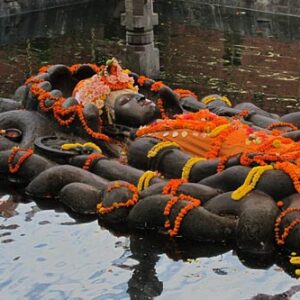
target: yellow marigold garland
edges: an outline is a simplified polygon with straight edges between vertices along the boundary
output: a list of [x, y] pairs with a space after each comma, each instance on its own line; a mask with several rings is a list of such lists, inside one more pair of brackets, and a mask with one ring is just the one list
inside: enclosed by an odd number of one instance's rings
[[251, 191], [254, 189], [257, 183], [264, 172], [269, 170], [273, 170], [273, 166], [269, 165], [265, 166], [258, 166], [251, 169], [246, 178], [243, 185], [233, 192], [231, 196], [233, 200], [239, 200], [245, 196]]
[[210, 95], [212, 96], [207, 96], [203, 98], [201, 102], [205, 104], [206, 105], [215, 100], [219, 100], [224, 102], [225, 103], [230, 107], [232, 107], [232, 104], [230, 100], [225, 96], [219, 97], [214, 96], [216, 95]]
[[74, 149], [78, 147], [82, 148], [89, 147], [95, 150], [100, 153], [102, 153], [102, 151], [99, 146], [98, 146], [95, 144], [91, 142], [88, 142], [83, 144], [77, 143], [67, 143], [62, 145], [61, 148], [63, 150], [70, 150]]
[[290, 263], [296, 265], [300, 265], [300, 256], [295, 256], [290, 258]]
[[137, 186], [137, 189], [139, 192], [149, 187], [150, 183], [151, 180], [158, 175], [158, 173], [153, 171], [147, 171], [143, 173], [139, 179]]
[[181, 178], [184, 179], [189, 180], [189, 178], [191, 170], [195, 164], [201, 161], [206, 160], [205, 158], [199, 157], [191, 157], [185, 164], [182, 170], [182, 173]]
[[179, 148], [181, 147], [176, 143], [174, 142], [165, 141], [167, 142], [160, 142], [153, 146], [148, 152], [147, 156], [148, 158], [152, 158], [156, 156], [160, 151], [166, 148], [172, 147]]
[[209, 159], [213, 159], [219, 157], [220, 152], [224, 142], [228, 137], [231, 134], [235, 131], [235, 129], [231, 124], [229, 127], [225, 128], [219, 132], [219, 135], [214, 138], [212, 142], [210, 150], [206, 153], [206, 158]]
[[225, 125], [221, 125], [215, 128], [210, 132], [208, 136], [211, 138], [213, 138], [219, 135], [221, 132], [229, 127], [230, 127], [231, 124], [223, 124]]
[[[300, 265], [300, 256], [295, 256], [298, 255], [294, 252], [290, 254], [293, 256], [290, 259], [290, 263], [293, 265]], [[300, 275], [300, 269], [295, 269], [294, 274], [295, 272], [295, 275], [299, 277]]]

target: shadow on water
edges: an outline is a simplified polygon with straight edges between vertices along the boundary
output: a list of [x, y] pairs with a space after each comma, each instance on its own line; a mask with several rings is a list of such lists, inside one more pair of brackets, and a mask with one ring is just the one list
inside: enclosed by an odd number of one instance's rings
[[[205, 299], [242, 299], [284, 299], [299, 291], [293, 268], [284, 257], [276, 255], [248, 255], [233, 250], [235, 245], [193, 243], [179, 239], [171, 240], [167, 237], [148, 232], [131, 234], [110, 229], [109, 233], [103, 224], [98, 224], [94, 217], [83, 219], [69, 211], [53, 200], [29, 202], [22, 198], [22, 192], [1, 183], [0, 205], [1, 213], [0, 240], [3, 251], [0, 262], [0, 290], [11, 299], [126, 299], [151, 299], [158, 296], [190, 299], [201, 296]], [[300, 94], [299, 76], [300, 72], [300, 18], [289, 16], [279, 16], [207, 5], [200, 5], [193, 1], [168, 1], [157, 0], [155, 4], [155, 11], [159, 12], [160, 25], [155, 29], [156, 43], [161, 55], [161, 79], [172, 86], [192, 89], [200, 96], [216, 92], [228, 95], [235, 102], [252, 101], [270, 111], [280, 113], [297, 110]], [[123, 1], [94, 1], [88, 4], [2, 19], [0, 19], [0, 97], [10, 97], [15, 89], [29, 76], [37, 72], [41, 65], [60, 63], [70, 65], [83, 62], [102, 63], [111, 55], [123, 59], [125, 48], [125, 31], [120, 24], [120, 13], [123, 9]]]

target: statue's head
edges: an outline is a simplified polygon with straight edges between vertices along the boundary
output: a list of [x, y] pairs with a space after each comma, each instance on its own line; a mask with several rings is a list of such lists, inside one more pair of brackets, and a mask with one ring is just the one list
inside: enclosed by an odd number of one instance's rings
[[108, 124], [115, 123], [135, 127], [147, 124], [159, 116], [159, 111], [154, 103], [138, 92], [137, 86], [134, 86], [134, 82], [133, 78], [129, 76], [127, 71], [122, 69], [116, 59], [109, 60], [101, 72], [87, 79], [80, 81], [75, 88], [73, 92], [73, 95], [79, 103], [85, 105], [90, 103], [95, 105], [98, 108], [100, 117], [107, 120]]
[[138, 127], [142, 125], [146, 125], [159, 117], [159, 110], [155, 104], [155, 103], [148, 99], [144, 95], [137, 93], [128, 93], [120, 95], [116, 99], [114, 105], [114, 114], [116, 123], [134, 127]]

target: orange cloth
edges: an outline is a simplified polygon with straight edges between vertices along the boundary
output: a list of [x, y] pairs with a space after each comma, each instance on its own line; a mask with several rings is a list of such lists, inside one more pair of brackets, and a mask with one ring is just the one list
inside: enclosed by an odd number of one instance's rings
[[227, 156], [233, 156], [244, 152], [248, 152], [263, 155], [272, 155], [274, 160], [274, 155], [281, 158], [285, 161], [293, 161], [300, 162], [300, 142], [296, 142], [291, 139], [280, 136], [269, 134], [264, 131], [255, 131], [249, 126], [235, 119], [228, 119], [216, 115], [207, 110], [197, 112], [184, 115], [179, 115], [174, 119], [162, 120], [141, 128], [137, 132], [137, 137], [148, 136], [157, 138], [163, 141], [175, 142], [180, 146], [182, 150], [194, 156], [203, 157], [209, 159]]
[[[300, 151], [300, 143], [292, 140], [288, 138], [284, 138], [280, 136], [274, 136], [263, 131], [252, 132], [249, 126], [235, 121], [233, 128], [226, 128], [222, 130], [214, 137], [210, 137], [210, 134], [189, 129], [179, 129], [169, 130], [147, 133], [146, 136], [154, 137], [164, 141], [176, 142], [184, 152], [186, 152], [194, 156], [209, 158], [216, 158], [224, 156], [233, 156], [240, 153], [245, 152], [272, 154], [278, 154], [298, 152]], [[226, 134], [225, 130], [229, 130], [229, 134]], [[221, 135], [225, 133], [223, 137]]]
[[[176, 142], [180, 146], [183, 151], [188, 153], [194, 156], [205, 157], [207, 153], [211, 150], [213, 141], [218, 137], [211, 138], [206, 134], [196, 132], [189, 129], [178, 129], [174, 130], [154, 133], [147, 134], [150, 136], [157, 138], [161, 140], [166, 141]], [[261, 145], [258, 145], [253, 142], [246, 146], [246, 141], [248, 137], [245, 129], [239, 128], [232, 133], [228, 135], [223, 143], [218, 156], [223, 156], [232, 155], [240, 153], [244, 151], [254, 151]]]

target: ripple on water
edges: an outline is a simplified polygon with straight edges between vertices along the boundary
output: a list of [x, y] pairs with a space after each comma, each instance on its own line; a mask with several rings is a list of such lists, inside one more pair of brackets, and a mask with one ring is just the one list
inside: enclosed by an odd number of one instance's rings
[[10, 243], [15, 241], [14, 240], [14, 239], [5, 239], [0, 242], [4, 244]]
[[7, 232], [0, 234], [0, 238], [3, 237], [11, 235], [11, 232]]

